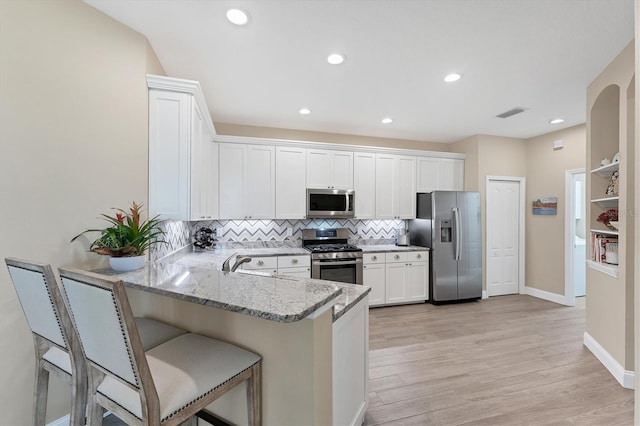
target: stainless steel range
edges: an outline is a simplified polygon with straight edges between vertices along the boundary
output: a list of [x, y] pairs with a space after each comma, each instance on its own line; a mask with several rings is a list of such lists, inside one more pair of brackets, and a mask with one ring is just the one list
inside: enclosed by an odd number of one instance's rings
[[349, 230], [345, 228], [337, 228], [333, 229], [305, 229], [302, 234], [303, 246], [311, 252], [311, 278], [358, 284], [363, 284], [363, 267], [362, 250], [355, 246], [348, 244]]

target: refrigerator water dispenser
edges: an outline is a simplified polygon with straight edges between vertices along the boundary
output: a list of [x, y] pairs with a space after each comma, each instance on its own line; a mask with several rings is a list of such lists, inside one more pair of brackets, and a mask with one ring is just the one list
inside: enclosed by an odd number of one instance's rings
[[451, 221], [449, 220], [444, 220], [440, 221], [440, 241], [443, 242], [452, 242], [452, 228]]

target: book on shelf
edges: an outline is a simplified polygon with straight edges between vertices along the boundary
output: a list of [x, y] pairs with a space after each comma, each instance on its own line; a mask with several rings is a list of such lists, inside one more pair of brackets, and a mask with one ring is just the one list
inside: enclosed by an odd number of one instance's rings
[[615, 244], [615, 256], [617, 261], [617, 249], [618, 237], [616, 236], [606, 235], [602, 234], [592, 233], [592, 240], [591, 245], [592, 247], [591, 260], [598, 263], [611, 263], [607, 261], [607, 246], [609, 243], [609, 248], [614, 247], [612, 244]]

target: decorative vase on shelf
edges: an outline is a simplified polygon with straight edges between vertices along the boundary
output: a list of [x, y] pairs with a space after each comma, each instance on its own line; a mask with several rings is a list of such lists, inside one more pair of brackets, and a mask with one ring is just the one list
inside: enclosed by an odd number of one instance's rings
[[120, 272], [124, 272], [133, 271], [144, 267], [146, 259], [146, 255], [139, 256], [117, 257], [109, 257], [109, 263], [111, 268], [115, 271]]

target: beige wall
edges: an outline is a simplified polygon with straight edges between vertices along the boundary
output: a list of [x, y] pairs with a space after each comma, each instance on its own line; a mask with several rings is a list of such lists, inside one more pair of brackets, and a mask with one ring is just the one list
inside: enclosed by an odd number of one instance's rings
[[403, 140], [363, 136], [318, 132], [265, 127], [247, 126], [222, 123], [215, 123], [216, 132], [220, 135], [226, 135], [269, 138], [274, 139], [297, 140], [305, 141], [380, 147], [388, 147], [392, 148], [449, 152], [450, 145], [445, 143], [440, 143], [424, 141]]
[[[114, 206], [126, 207], [131, 200], [147, 202], [147, 93], [145, 73], [165, 74], [144, 38], [78, 0], [41, 1], [25, 0], [0, 0], [0, 182], [2, 199], [0, 203], [0, 257], [14, 256], [59, 265], [95, 263], [99, 256], [87, 254], [82, 243], [69, 244], [70, 238], [85, 228], [102, 225], [97, 215]], [[32, 339], [5, 267], [0, 267], [0, 349], [0, 410], [3, 424], [30, 424], [34, 368], [34, 359]], [[68, 412], [70, 391], [53, 377], [47, 418], [49, 422]]]
[[[639, 248], [634, 251], [635, 259], [634, 263], [635, 267], [634, 272], [634, 324], [640, 324], [640, 232], [636, 232], [634, 239], [634, 247]], [[640, 332], [640, 327], [635, 327], [634, 332], [635, 344], [633, 345], [635, 350], [634, 354], [635, 366], [635, 389], [639, 391], [635, 391], [634, 418], [634, 424], [640, 424]], [[634, 164], [635, 176], [635, 184], [636, 188], [640, 188], [640, 151], [640, 134], [636, 131], [632, 138], [636, 147]], [[635, 39], [640, 41], [640, 0], [635, 0]], [[636, 196], [634, 206], [634, 214], [635, 229], [640, 231], [640, 196]], [[640, 75], [640, 42], [635, 45], [635, 74]], [[640, 108], [634, 108], [635, 115], [634, 120], [636, 129], [640, 121]], [[634, 88], [635, 94], [635, 99], [640, 99], [640, 86], [636, 83]]]
[[[482, 240], [486, 243], [486, 176], [526, 177], [527, 170], [526, 149], [526, 141], [521, 139], [484, 135], [477, 135], [451, 145], [452, 152], [466, 153], [465, 164], [465, 190], [479, 191], [481, 195], [482, 223]], [[483, 289], [486, 290], [486, 247], [483, 242]]]
[[[527, 159], [528, 165], [526, 197], [526, 276], [525, 281], [527, 286], [561, 295], [565, 295], [565, 233], [569, 231], [565, 229], [565, 211], [570, 202], [565, 197], [565, 170], [585, 169], [586, 141], [586, 125], [580, 125], [527, 140]], [[531, 211], [531, 200], [541, 197], [558, 197], [558, 215], [540, 216], [533, 215]], [[552, 149], [555, 140], [564, 140], [564, 148], [556, 150]]]

